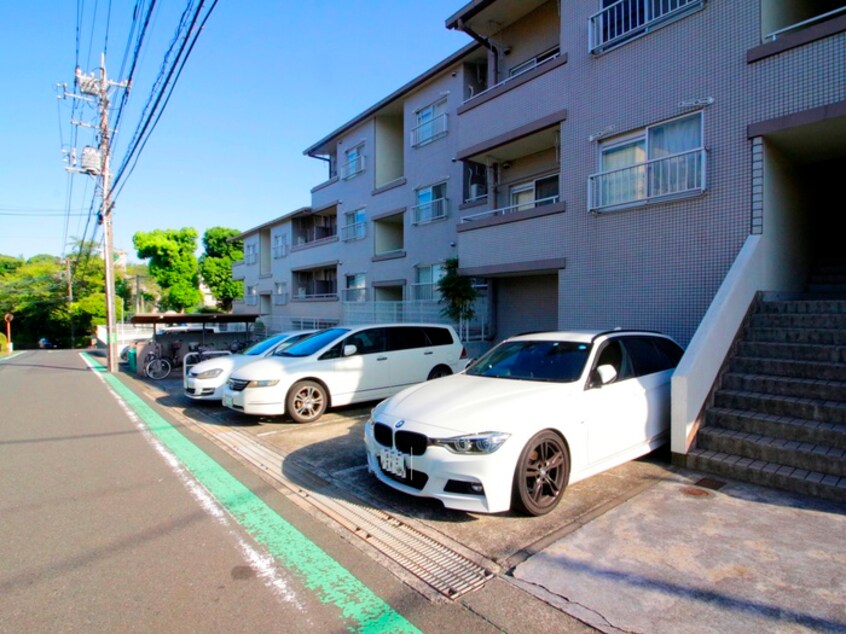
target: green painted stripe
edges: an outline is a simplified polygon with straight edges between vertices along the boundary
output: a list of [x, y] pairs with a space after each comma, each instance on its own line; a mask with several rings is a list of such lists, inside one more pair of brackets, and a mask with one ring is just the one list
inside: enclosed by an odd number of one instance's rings
[[183, 464], [194, 476], [243, 527], [254, 539], [268, 550], [283, 566], [289, 570], [324, 603], [333, 605], [340, 609], [342, 615], [352, 623], [351, 631], [370, 633], [381, 632], [420, 632], [416, 628], [375, 594], [365, 585], [293, 526], [281, 517], [245, 486], [183, 435], [120, 380], [106, 371], [101, 362], [83, 353], [94, 370], [100, 372], [109, 385], [145, 423], [151, 431]]

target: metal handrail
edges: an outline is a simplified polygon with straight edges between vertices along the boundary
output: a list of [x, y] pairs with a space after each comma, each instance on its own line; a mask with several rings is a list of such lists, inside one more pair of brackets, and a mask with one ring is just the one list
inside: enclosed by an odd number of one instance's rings
[[[444, 135], [448, 132], [448, 116], [446, 112], [428, 121], [422, 123], [411, 130], [412, 147], [417, 147], [434, 140]], [[420, 130], [429, 127], [431, 130], [427, 135], [421, 138]]]
[[[618, 41], [624, 41], [637, 32], [648, 30], [651, 25], [658, 23], [689, 8], [691, 5], [702, 4], [705, 0], [676, 0], [667, 4], [672, 7], [661, 12], [663, 5], [653, 14], [653, 3], [649, 0], [643, 0], [643, 12], [640, 11], [640, 5], [632, 5], [632, 0], [620, 0], [602, 9], [588, 18], [589, 51], [594, 52]], [[614, 34], [604, 40], [603, 31], [606, 25], [603, 24], [607, 16], [616, 12], [618, 20], [628, 24], [616, 30]], [[628, 11], [623, 11], [624, 3], [628, 3]], [[635, 3], [642, 0], [634, 0]]]
[[846, 5], [823, 14], [818, 15], [808, 19], [777, 30], [767, 35], [764, 39], [773, 41], [777, 39], [778, 36], [791, 31], [800, 29], [817, 22], [823, 21], [842, 13], [846, 13]]
[[462, 217], [461, 222], [471, 222], [482, 218], [508, 214], [535, 208], [539, 206], [557, 203], [560, 199], [559, 195], [552, 196], [527, 202], [526, 202], [468, 215]]
[[534, 69], [552, 60], [558, 59], [561, 55], [560, 52], [538, 62], [533, 66], [529, 67], [514, 75], [512, 75], [493, 85], [469, 97], [462, 102], [465, 104], [502, 86], [522, 76], [524, 73]]

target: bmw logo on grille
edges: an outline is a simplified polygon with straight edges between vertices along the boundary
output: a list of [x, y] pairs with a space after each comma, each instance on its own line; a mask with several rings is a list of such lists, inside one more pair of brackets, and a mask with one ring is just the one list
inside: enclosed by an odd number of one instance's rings
[[395, 423], [395, 428], [398, 429], [402, 427], [404, 425], [405, 421], [403, 420], [399, 420], [399, 421]]

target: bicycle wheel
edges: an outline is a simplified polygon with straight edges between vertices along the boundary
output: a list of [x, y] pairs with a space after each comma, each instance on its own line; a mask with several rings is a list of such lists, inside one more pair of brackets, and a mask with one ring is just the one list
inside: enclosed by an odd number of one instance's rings
[[145, 370], [148, 377], [157, 380], [166, 378], [171, 373], [171, 364], [167, 359], [161, 358], [155, 358], [146, 365]]

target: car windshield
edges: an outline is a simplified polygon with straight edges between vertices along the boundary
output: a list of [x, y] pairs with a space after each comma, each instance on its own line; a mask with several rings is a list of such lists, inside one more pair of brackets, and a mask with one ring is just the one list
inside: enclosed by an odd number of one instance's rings
[[263, 354], [271, 348], [287, 338], [290, 335], [278, 335], [273, 337], [268, 338], [257, 343], [243, 351], [241, 354], [252, 356], [258, 356]]
[[580, 342], [533, 340], [504, 342], [481, 357], [465, 373], [469, 375], [502, 378], [566, 383], [576, 381], [582, 374], [591, 349], [591, 344]]
[[275, 352], [273, 356], [286, 357], [304, 357], [312, 355], [327, 345], [349, 332], [349, 329], [343, 328], [331, 328], [319, 332], [290, 347], [280, 351]]

